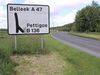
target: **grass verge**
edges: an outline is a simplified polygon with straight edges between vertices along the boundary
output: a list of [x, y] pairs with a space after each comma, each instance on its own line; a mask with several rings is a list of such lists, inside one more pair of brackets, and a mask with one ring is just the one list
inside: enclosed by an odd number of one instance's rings
[[94, 39], [100, 40], [100, 33], [92, 32], [85, 33], [77, 32], [70, 32], [70, 34], [82, 37]]
[[[30, 36], [18, 36], [18, 50], [14, 50], [14, 46], [13, 36], [9, 36], [5, 34], [2, 34], [3, 37], [0, 37], [0, 69], [0, 75], [15, 75], [14, 70], [14, 68], [15, 64], [11, 61], [10, 57], [13, 53], [13, 49], [16, 54], [28, 54], [27, 57], [22, 55], [22, 57], [19, 55], [17, 55], [19, 56], [14, 58], [17, 58], [12, 60], [17, 60], [18, 63], [21, 61], [21, 63], [21, 67], [19, 68], [20, 70], [17, 69], [20, 74], [20, 72], [24, 72], [24, 67], [27, 66], [26, 68], [26, 72], [27, 71], [32, 70], [34, 74], [36, 73], [37, 75], [49, 75], [47, 74], [54, 75], [59, 75], [58, 73], [61, 71], [60, 75], [100, 75], [100, 58], [97, 58], [93, 56], [83, 52], [79, 51], [78, 49], [72, 48], [69, 46], [63, 44], [55, 40], [48, 35], [44, 36], [45, 37], [44, 48], [45, 48], [44, 52], [39, 50], [38, 52], [40, 53], [42, 52], [44, 53], [46, 49], [47, 53], [49, 51], [55, 54], [49, 56], [47, 55], [39, 55], [39, 57], [30, 56], [30, 54], [33, 54], [34, 54], [34, 52], [38, 53], [36, 52], [38, 51], [34, 51], [40, 49], [40, 41], [38, 44], [37, 40], [39, 39], [34, 39], [38, 37], [37, 35], [36, 37]], [[59, 70], [59, 65], [63, 65], [61, 66], [62, 69]], [[29, 63], [32, 65], [27, 65], [23, 63]], [[60, 56], [55, 56], [57, 55], [54, 53], [56, 53]], [[35, 63], [35, 65], [31, 64], [34, 63]], [[65, 65], [64, 65], [61, 64], [65, 63]], [[37, 74], [38, 71], [40, 74]], [[22, 62], [21, 60], [23, 59], [23, 61]], [[54, 67], [57, 66], [58, 64], [58, 67]], [[32, 66], [31, 68], [28, 67]], [[34, 60], [31, 59], [35, 58], [34, 59]], [[42, 68], [45, 67], [45, 69]], [[28, 70], [27, 68], [28, 68], [30, 69]], [[52, 66], [53, 64], [53, 68]], [[32, 75], [31, 73], [30, 75]], [[53, 62], [54, 61], [56, 62]], [[48, 65], [45, 65], [46, 64]]]
[[14, 55], [15, 54], [19, 54], [17, 55], [22, 54], [20, 55], [27, 54], [46, 54], [47, 53], [44, 48], [44, 50], [41, 50], [40, 45], [40, 36], [35, 36], [37, 35], [32, 36], [28, 35], [17, 36], [17, 50], [14, 49], [14, 37], [12, 34], [11, 36], [6, 33], [8, 32], [4, 31], [2, 32], [1, 30], [0, 32], [0, 75], [15, 75], [15, 73], [14, 68], [16, 64], [14, 63], [13, 62], [10, 58], [10, 56]]
[[46, 47], [49, 47], [47, 48], [54, 52], [58, 52], [59, 54], [66, 63], [68, 65], [69, 65], [68, 69], [66, 69], [64, 73], [66, 73], [63, 75], [100, 75], [100, 58], [97, 58], [93, 56], [86, 53], [82, 52], [79, 50], [63, 44], [55, 40], [49, 36], [44, 36], [47, 38], [46, 41], [47, 42]]
[[11, 39], [9, 35], [7, 35], [7, 32], [0, 32], [0, 75], [14, 75], [15, 73], [15, 71], [13, 70], [16, 64], [12, 62], [11, 58], [10, 60], [10, 54], [11, 56], [13, 51]]
[[[43, 49], [41, 49], [41, 36], [43, 35], [18, 35], [17, 38], [17, 50], [14, 49], [13, 53], [16, 54], [22, 54], [20, 55], [25, 54], [46, 54], [50, 52], [47, 52], [45, 48]], [[13, 45], [13, 47], [14, 47], [14, 46]]]
[[16, 75], [64, 75], [64, 70], [66, 65], [64, 60], [61, 59], [57, 53], [51, 53], [47, 55], [37, 55], [39, 56], [35, 55], [20, 55], [22, 56], [18, 55], [12, 56], [12, 60], [18, 64], [19, 65], [15, 67]]

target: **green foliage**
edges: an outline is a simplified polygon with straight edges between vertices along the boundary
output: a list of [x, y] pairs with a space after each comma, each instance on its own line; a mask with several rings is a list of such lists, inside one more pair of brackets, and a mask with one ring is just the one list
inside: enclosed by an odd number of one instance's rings
[[13, 49], [12, 46], [11, 37], [7, 35], [7, 32], [3, 31], [1, 32], [0, 33], [0, 75], [14, 75], [14, 69], [13, 69], [15, 65], [16, 64], [12, 62], [10, 58], [10, 57], [12, 54]]
[[96, 21], [96, 31], [99, 32], [100, 32], [100, 5], [99, 7], [98, 5], [97, 10], [98, 8], [97, 15], [97, 16], [99, 19], [96, 19], [97, 23]]
[[[74, 23], [69, 23], [71, 24], [67, 24], [63, 26], [55, 27], [51, 28], [51, 30], [55, 30], [62, 31], [68, 31], [68, 32], [72, 30], [75, 30], [74, 25]], [[73, 28], [72, 29], [72, 27], [73, 27]]]
[[0, 50], [0, 75], [14, 75], [15, 71], [14, 73], [14, 69], [15, 63], [12, 62], [9, 55], [8, 56], [7, 52], [5, 52], [2, 50]]
[[59, 26], [57, 27], [52, 27], [51, 30], [60, 31], [65, 31], [66, 28], [63, 26]]
[[88, 6], [85, 7], [77, 12], [75, 19], [75, 22], [73, 23], [67, 24], [63, 26], [58, 27], [54, 27], [50, 29], [61, 31], [71, 31], [86, 32], [100, 32], [100, 6], [94, 1], [92, 1], [92, 4]]
[[76, 30], [80, 32], [92, 32], [99, 31], [100, 29], [98, 28], [100, 24], [100, 8], [98, 8], [98, 5], [93, 1], [91, 6], [87, 6], [79, 11], [77, 13], [75, 20]]
[[[72, 23], [64, 25], [66, 26], [66, 31], [71, 31], [73, 26], [74, 26], [74, 23]], [[73, 28], [73, 30], [74, 30], [74, 29]]]
[[69, 31], [76, 31], [76, 27], [74, 22], [72, 26], [71, 25], [71, 30]]

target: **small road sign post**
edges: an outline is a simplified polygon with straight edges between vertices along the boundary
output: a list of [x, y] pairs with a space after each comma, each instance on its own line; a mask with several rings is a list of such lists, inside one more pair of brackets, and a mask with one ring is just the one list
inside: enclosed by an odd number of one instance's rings
[[41, 48], [43, 51], [44, 47], [44, 40], [42, 34], [41, 36]]
[[[50, 32], [49, 27], [50, 29], [50, 9], [48, 5], [41, 5], [25, 4], [8, 4], [7, 7], [7, 14], [8, 34], [13, 35], [19, 35], [32, 34], [46, 34]], [[17, 41], [16, 36], [15, 37], [15, 46], [16, 44], [15, 48], [17, 49]], [[42, 37], [41, 38], [41, 48], [43, 48]]]
[[15, 34], [15, 50], [17, 50], [17, 39]]

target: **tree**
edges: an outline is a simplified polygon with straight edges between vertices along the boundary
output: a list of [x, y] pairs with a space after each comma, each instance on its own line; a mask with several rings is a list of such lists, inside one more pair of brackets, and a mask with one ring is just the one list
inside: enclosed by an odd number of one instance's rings
[[[98, 4], [96, 2], [92, 1], [92, 5], [91, 6], [87, 6], [79, 11], [77, 13], [75, 20], [76, 30], [80, 32], [90, 32], [88, 31], [93, 32], [98, 31], [98, 27], [100, 27], [99, 24], [100, 26], [100, 6], [98, 9]], [[100, 30], [100, 29], [99, 28], [99, 30]]]
[[97, 18], [96, 20], [96, 31], [99, 32], [100, 32], [100, 6], [97, 7], [98, 10], [96, 11], [97, 15], [98, 20]]
[[[90, 31], [89, 30], [89, 23], [88, 22], [89, 18], [87, 17], [88, 13], [88, 11], [87, 11], [89, 7], [88, 5], [87, 7], [82, 9], [83, 10], [78, 11], [75, 19], [76, 30], [80, 32]], [[86, 15], [86, 13], [87, 13], [87, 14]]]

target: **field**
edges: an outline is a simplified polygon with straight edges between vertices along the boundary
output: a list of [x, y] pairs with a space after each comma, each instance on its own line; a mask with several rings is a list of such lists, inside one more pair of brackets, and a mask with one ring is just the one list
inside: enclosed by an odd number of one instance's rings
[[97, 58], [93, 56], [86, 53], [82, 52], [79, 50], [63, 44], [52, 38], [51, 37], [50, 35], [43, 35], [44, 39], [44, 49], [41, 49], [41, 43], [40, 41], [41, 35], [23, 35], [17, 36], [17, 50], [14, 49], [14, 36], [10, 36], [5, 32], [0, 32], [0, 75], [100, 75], [100, 58]]

